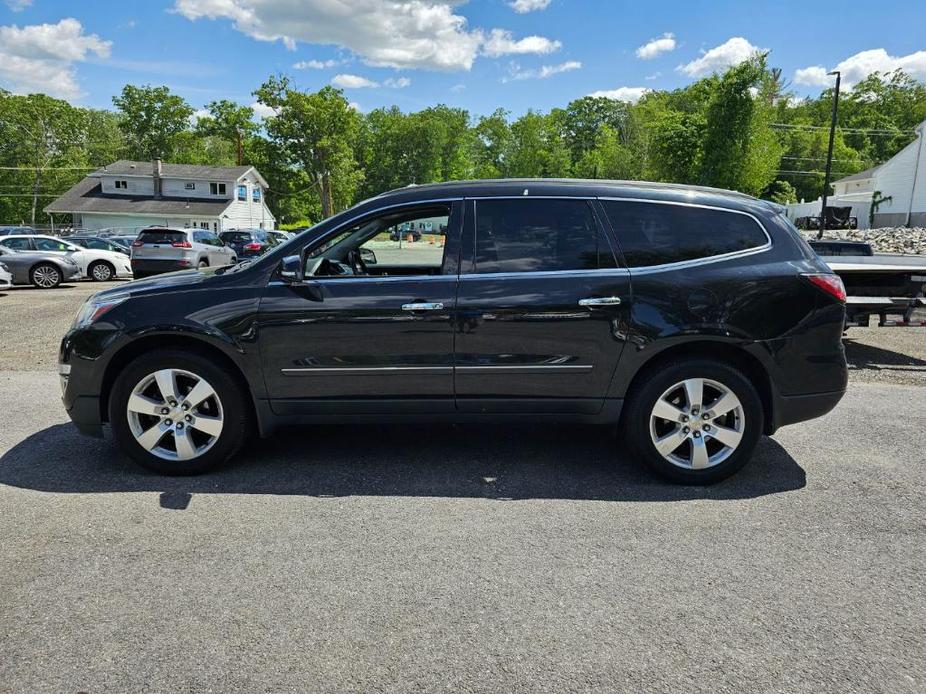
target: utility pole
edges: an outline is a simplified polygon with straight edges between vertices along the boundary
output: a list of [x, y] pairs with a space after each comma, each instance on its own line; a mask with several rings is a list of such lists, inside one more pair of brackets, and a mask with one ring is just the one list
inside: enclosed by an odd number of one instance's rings
[[831, 167], [833, 154], [835, 130], [836, 126], [841, 77], [840, 71], [834, 71], [827, 74], [836, 76], [835, 88], [832, 107], [827, 159], [826, 159], [824, 183], [822, 194], [822, 205], [820, 223], [820, 229], [818, 233], [818, 238], [822, 239], [826, 228], [826, 214], [828, 191], [830, 183]]
[[237, 165], [240, 166], [243, 164], [242, 134], [240, 129], [236, 128], [235, 135], [236, 133], [237, 159]]

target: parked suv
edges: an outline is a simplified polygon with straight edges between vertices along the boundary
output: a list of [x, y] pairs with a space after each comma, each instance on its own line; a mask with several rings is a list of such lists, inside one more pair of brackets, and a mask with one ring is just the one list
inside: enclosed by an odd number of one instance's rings
[[233, 230], [225, 231], [220, 234], [221, 240], [234, 251], [238, 258], [243, 259], [256, 257], [275, 247], [281, 241], [265, 230], [249, 230]]
[[131, 265], [136, 279], [157, 274], [193, 268], [219, 267], [236, 263], [237, 256], [233, 249], [225, 245], [214, 232], [203, 229], [171, 228], [164, 227], [152, 227], [142, 230], [132, 244], [131, 255]]
[[[823, 415], [839, 402], [848, 380], [841, 338], [845, 313], [843, 286], [782, 215], [766, 203], [744, 195], [709, 189], [645, 183], [512, 180], [418, 186], [381, 195], [327, 220], [250, 263], [174, 274], [98, 293], [82, 307], [59, 349], [65, 407], [81, 432], [98, 436], [107, 421], [120, 448], [141, 464], [168, 475], [202, 472], [232, 458], [253, 430], [266, 437], [282, 424], [380, 421], [587, 421], [620, 428], [623, 446], [662, 475], [682, 483], [710, 483], [732, 474], [748, 461], [759, 438], [781, 426]], [[445, 244], [411, 244], [372, 261], [368, 244], [392, 227], [425, 219], [446, 226]]]

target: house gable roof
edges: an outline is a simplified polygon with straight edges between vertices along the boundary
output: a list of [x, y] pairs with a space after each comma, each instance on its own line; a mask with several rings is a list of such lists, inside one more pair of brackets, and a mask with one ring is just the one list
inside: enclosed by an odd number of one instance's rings
[[151, 196], [138, 196], [119, 194], [107, 194], [102, 191], [101, 182], [98, 176], [94, 175], [85, 178], [43, 209], [47, 213], [95, 213], [209, 216], [219, 216], [232, 204], [232, 200], [199, 200], [192, 198], [163, 197], [157, 200]]
[[[246, 165], [231, 167], [162, 163], [162, 177], [225, 181], [230, 180], [237, 180], [252, 170], [253, 166]], [[151, 177], [153, 173], [153, 164], [149, 161], [145, 162], [126, 160], [119, 160], [98, 170], [90, 175], [123, 175], [130, 176], [134, 175]], [[255, 173], [265, 186], [266, 183], [255, 169]]]
[[842, 183], [860, 180], [870, 179], [874, 177], [878, 169], [880, 169], [882, 165], [878, 165], [849, 176], [833, 181], [833, 183]]

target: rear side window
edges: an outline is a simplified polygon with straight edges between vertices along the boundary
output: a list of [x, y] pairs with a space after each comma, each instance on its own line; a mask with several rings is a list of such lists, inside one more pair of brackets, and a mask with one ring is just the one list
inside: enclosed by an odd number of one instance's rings
[[583, 200], [555, 200], [508, 199], [504, 200], [481, 200], [476, 202], [476, 273], [566, 271], [616, 267], [616, 262], [607, 240], [602, 236], [588, 202]]
[[767, 236], [754, 219], [746, 215], [733, 212], [680, 205], [642, 202], [601, 200], [629, 267], [645, 267], [710, 257], [760, 247], [769, 242]]
[[144, 230], [139, 235], [137, 240], [144, 244], [164, 244], [179, 243], [187, 240], [184, 232], [161, 230]]

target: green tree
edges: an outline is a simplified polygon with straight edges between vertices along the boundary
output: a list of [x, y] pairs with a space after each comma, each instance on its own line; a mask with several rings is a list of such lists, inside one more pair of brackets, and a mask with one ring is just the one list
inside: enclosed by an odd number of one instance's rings
[[474, 126], [471, 142], [473, 153], [474, 176], [479, 179], [500, 178], [508, 174], [508, 159], [512, 143], [512, 134], [510, 125], [508, 121], [508, 112], [503, 109], [498, 108], [491, 115], [481, 117]]
[[323, 215], [328, 218], [334, 211], [350, 204], [363, 177], [363, 172], [358, 166], [353, 147], [360, 133], [361, 118], [344, 97], [343, 91], [327, 86], [313, 94], [293, 89], [287, 77], [272, 77], [254, 92], [261, 103], [275, 110], [276, 115], [265, 120], [267, 134], [279, 147], [279, 151], [291, 165], [301, 167], [318, 190]]
[[201, 137], [218, 137], [235, 147], [236, 154], [235, 159], [237, 165], [241, 165], [246, 161], [245, 150], [245, 143], [258, 132], [259, 127], [254, 121], [254, 112], [252, 108], [247, 106], [241, 106], [229, 100], [212, 101], [207, 106], [208, 116], [198, 118], [195, 130], [197, 135]]
[[112, 99], [121, 116], [120, 126], [124, 133], [129, 156], [135, 159], [147, 160], [159, 158], [174, 162], [181, 143], [181, 136], [190, 131], [190, 119], [195, 111], [182, 97], [172, 94], [167, 86], [154, 87], [126, 85], [119, 96]]

